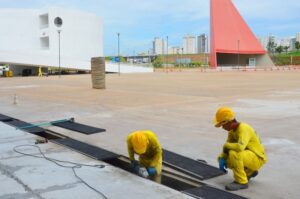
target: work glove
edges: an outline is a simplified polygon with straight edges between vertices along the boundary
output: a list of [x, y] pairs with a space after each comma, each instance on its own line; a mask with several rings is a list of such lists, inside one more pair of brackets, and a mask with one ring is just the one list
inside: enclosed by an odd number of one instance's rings
[[227, 168], [227, 164], [225, 159], [224, 158], [220, 158], [219, 161], [219, 166], [220, 170], [225, 171], [223, 172], [227, 172], [228, 171], [224, 168]]
[[152, 167], [148, 167], [147, 170], [149, 175], [152, 176], [156, 175], [157, 173], [157, 172], [156, 168]]
[[138, 174], [140, 176], [144, 178], [148, 178], [149, 176], [147, 169], [144, 167], [139, 167]]

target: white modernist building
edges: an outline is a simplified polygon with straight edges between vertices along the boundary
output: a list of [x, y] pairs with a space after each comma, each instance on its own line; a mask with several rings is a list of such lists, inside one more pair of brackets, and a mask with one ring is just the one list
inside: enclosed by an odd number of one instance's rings
[[[63, 68], [83, 70], [90, 70], [90, 61], [91, 57], [96, 57], [103, 56], [103, 24], [101, 19], [97, 15], [72, 10], [68, 10], [61, 8], [53, 8], [55, 7], [41, 10], [29, 9], [0, 9], [0, 26], [2, 27], [0, 33], [0, 65], [7, 64], [11, 65], [19, 69], [18, 74], [23, 69], [30, 66], [33, 68], [38, 66], [47, 67], [58, 67], [59, 65]], [[62, 18], [62, 23], [61, 27], [57, 27], [54, 23], [56, 17]], [[60, 56], [60, 64], [59, 61], [59, 54]], [[60, 37], [60, 46], [59, 44]]]

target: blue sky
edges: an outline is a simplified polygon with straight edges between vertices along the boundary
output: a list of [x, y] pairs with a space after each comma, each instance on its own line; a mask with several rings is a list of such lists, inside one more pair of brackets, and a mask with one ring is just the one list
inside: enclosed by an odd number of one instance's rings
[[[154, 37], [169, 37], [169, 46], [181, 46], [183, 36], [187, 34], [198, 35], [202, 33], [209, 34], [209, 0], [110, 0], [0, 0], [0, 8], [44, 8], [50, 6], [55, 6], [84, 11], [93, 13], [101, 17], [104, 23], [104, 51], [105, 55], [113, 55], [117, 54], [117, 32], [120, 32], [121, 54], [126, 55], [142, 52], [147, 52], [152, 46], [152, 41]], [[257, 36], [263, 36], [272, 34], [278, 37], [282, 37], [295, 36], [296, 32], [300, 32], [300, 5], [299, 0], [232, 0], [250, 27]]]

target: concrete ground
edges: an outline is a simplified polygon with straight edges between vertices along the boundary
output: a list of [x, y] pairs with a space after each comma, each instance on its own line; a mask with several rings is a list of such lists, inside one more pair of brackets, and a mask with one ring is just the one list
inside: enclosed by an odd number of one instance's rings
[[[213, 117], [217, 108], [224, 105], [232, 107], [235, 111], [237, 119], [251, 124], [259, 134], [266, 149], [268, 158], [268, 162], [260, 171], [259, 175], [250, 182], [248, 189], [239, 191], [236, 193], [251, 198], [300, 198], [298, 189], [300, 149], [299, 145], [300, 137], [297, 132], [300, 121], [300, 71], [294, 70], [292, 71], [212, 72], [172, 72], [167, 73], [159, 72], [148, 74], [123, 74], [119, 76], [115, 74], [109, 74], [106, 81], [107, 89], [103, 90], [97, 90], [91, 89], [91, 80], [90, 75], [43, 77], [0, 79], [0, 113], [15, 117], [30, 122], [42, 122], [73, 117], [79, 122], [107, 129], [106, 133], [95, 134], [89, 136], [73, 132], [56, 127], [47, 127], [50, 129], [91, 144], [99, 146], [117, 153], [126, 155], [126, 135], [132, 131], [140, 129], [149, 129], [155, 132], [164, 148], [194, 158], [204, 159], [210, 164], [217, 166], [217, 157], [226, 138], [226, 131], [213, 127]], [[232, 172], [223, 176], [206, 181], [208, 183], [220, 188], [232, 181]], [[14, 97], [15, 93], [17, 97], [17, 105], [14, 105]]]
[[[91, 198], [89, 199], [104, 198], [114, 199], [121, 198], [145, 198], [149, 199], [158, 198], [164, 199], [169, 198], [183, 199], [188, 197], [180, 193], [148, 180], [143, 179], [104, 163], [97, 161], [65, 148], [51, 143], [38, 145], [47, 158], [54, 158], [54, 159], [89, 165], [106, 166], [103, 168], [84, 166], [74, 169], [77, 175], [88, 184], [98, 191], [98, 193], [84, 185], [80, 179], [76, 178], [71, 168], [67, 168], [59, 166], [54, 163], [41, 158], [37, 158], [17, 153], [17, 151], [24, 153], [41, 157], [41, 154], [35, 144], [35, 136], [21, 131], [0, 122], [0, 176], [1, 184], [0, 199], [66, 199], [73, 198], [71, 199]], [[59, 164], [69, 167], [75, 166], [74, 164], [64, 163]]]

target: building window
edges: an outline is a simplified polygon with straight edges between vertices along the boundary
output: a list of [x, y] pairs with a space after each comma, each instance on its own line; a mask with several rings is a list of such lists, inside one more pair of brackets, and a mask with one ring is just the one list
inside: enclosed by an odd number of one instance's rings
[[47, 28], [49, 27], [49, 19], [48, 14], [44, 14], [39, 16], [40, 22], [40, 29]]
[[41, 38], [40, 39], [40, 45], [42, 50], [46, 50], [49, 49], [49, 37], [43, 37]]

